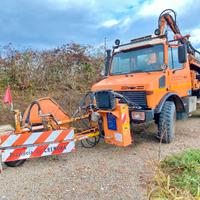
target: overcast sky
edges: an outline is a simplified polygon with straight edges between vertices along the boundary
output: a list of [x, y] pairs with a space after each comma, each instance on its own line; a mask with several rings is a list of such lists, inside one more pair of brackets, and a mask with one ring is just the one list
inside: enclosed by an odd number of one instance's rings
[[191, 39], [195, 47], [200, 47], [200, 0], [0, 0], [0, 45], [2, 46], [6, 44], [11, 43], [18, 48], [24, 48], [47, 49], [56, 47], [73, 41], [83, 44], [88, 44], [97, 46], [103, 43], [105, 36], [110, 44], [117, 38], [120, 38], [124, 43], [135, 37], [152, 34], [157, 26], [157, 20], [161, 11], [167, 8], [172, 8], [177, 12], [178, 18], [178, 23], [184, 35], [185, 34], [189, 33], [193, 36]]

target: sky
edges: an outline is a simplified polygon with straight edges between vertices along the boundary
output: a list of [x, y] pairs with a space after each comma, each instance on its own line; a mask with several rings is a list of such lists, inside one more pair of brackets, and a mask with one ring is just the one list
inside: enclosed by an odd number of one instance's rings
[[49, 49], [54, 48], [72, 42], [88, 45], [98, 46], [104, 43], [105, 36], [109, 47], [114, 43], [115, 39], [119, 38], [124, 43], [136, 37], [153, 34], [156, 28], [159, 14], [166, 8], [171, 8], [175, 10], [177, 14], [177, 20], [180, 28], [183, 34], [191, 34], [191, 41], [195, 47], [200, 48], [200, 0], [0, 0], [0, 46], [12, 43], [15, 47], [20, 48]]

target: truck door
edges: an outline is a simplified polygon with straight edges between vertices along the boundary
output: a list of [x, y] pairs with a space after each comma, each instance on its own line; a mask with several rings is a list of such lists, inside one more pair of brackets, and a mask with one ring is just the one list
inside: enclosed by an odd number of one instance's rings
[[178, 46], [173, 46], [168, 48], [168, 64], [170, 69], [169, 88], [170, 92], [174, 92], [178, 94], [182, 97], [185, 96], [191, 95], [191, 80], [189, 66], [188, 61], [184, 64], [179, 63], [178, 56]]

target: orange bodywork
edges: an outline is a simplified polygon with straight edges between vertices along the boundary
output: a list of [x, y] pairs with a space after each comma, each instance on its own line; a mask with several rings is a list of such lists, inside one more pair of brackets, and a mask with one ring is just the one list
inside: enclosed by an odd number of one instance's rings
[[[57, 121], [60, 121], [69, 120], [70, 118], [66, 112], [54, 101], [51, 98], [48, 97], [37, 100], [41, 108], [41, 114], [45, 114], [49, 113], [53, 115]], [[38, 124], [42, 123], [42, 118], [43, 117], [39, 116], [39, 111], [37, 103], [36, 105], [35, 103], [31, 109], [29, 121], [32, 123], [38, 123]], [[25, 112], [23, 118], [23, 124], [25, 124], [25, 121], [27, 117], [30, 107], [30, 105]]]
[[[129, 114], [128, 105], [124, 104], [119, 104], [117, 101], [116, 109], [113, 111], [104, 111], [100, 110], [99, 112], [101, 115], [103, 119], [103, 124], [105, 136], [105, 142], [111, 144], [118, 146], [123, 147], [129, 146], [133, 142], [132, 140], [130, 124], [130, 119]], [[111, 127], [109, 127], [109, 124], [111, 124]], [[113, 122], [114, 120], [114, 124], [113, 126]], [[110, 122], [107, 121], [109, 120]]]
[[[166, 67], [166, 70], [154, 72], [133, 73], [122, 75], [111, 75], [94, 85], [93, 84], [92, 90], [95, 91], [103, 90], [124, 91], [147, 91], [147, 106], [151, 109], [155, 109], [165, 95], [171, 92], [176, 94], [181, 97], [184, 97], [189, 95], [192, 89], [192, 83], [190, 69], [190, 64], [188, 59], [187, 63], [183, 64], [182, 68], [178, 70], [174, 70]], [[164, 63], [168, 66], [168, 45], [164, 43]], [[159, 79], [165, 75], [166, 81], [165, 87], [161, 88], [159, 86]]]
[[[79, 117], [75, 117], [75, 118], [69, 116], [54, 100], [49, 97], [45, 98], [39, 99], [33, 102], [26, 110], [23, 116], [22, 123], [21, 125], [20, 120], [20, 112], [17, 110], [13, 111], [15, 112], [15, 129], [14, 134], [21, 134], [30, 135], [35, 132], [42, 131], [62, 130], [77, 129], [69, 125], [73, 122], [77, 122], [89, 118], [89, 114], [83, 115]], [[74, 140], [77, 141], [87, 139], [87, 138], [98, 137], [99, 133], [99, 131], [95, 123], [93, 124], [89, 124], [92, 126], [86, 130], [80, 131], [75, 133]]]

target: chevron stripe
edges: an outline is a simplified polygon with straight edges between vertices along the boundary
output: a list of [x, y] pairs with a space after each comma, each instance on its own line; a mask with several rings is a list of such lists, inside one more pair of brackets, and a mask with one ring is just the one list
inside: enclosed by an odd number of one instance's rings
[[46, 143], [53, 143], [66, 141], [75, 139], [74, 138], [74, 130], [72, 129], [69, 129], [65, 130], [48, 131], [31, 133], [19, 134], [13, 134], [8, 136], [4, 136], [0, 137], [0, 148], [15, 147], [26, 145], [30, 145]]
[[2, 151], [2, 161], [5, 162], [9, 162], [13, 161], [26, 159], [33, 158], [42, 157], [46, 156], [57, 155], [71, 152], [75, 150], [75, 142], [73, 141], [69, 142], [55, 143], [49, 144], [45, 144], [37, 146], [37, 145], [29, 147], [25, 147], [12, 149], [7, 149]]

